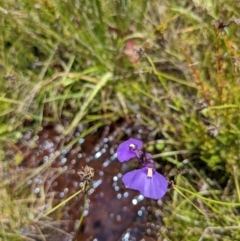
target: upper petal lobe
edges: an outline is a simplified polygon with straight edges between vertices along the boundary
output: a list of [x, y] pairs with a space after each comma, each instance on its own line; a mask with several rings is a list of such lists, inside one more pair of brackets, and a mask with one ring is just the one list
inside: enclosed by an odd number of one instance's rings
[[136, 139], [130, 138], [130, 139], [124, 142], [123, 142], [118, 146], [117, 153], [118, 160], [121, 162], [127, 161], [137, 156], [136, 155], [130, 148], [129, 145], [133, 144], [138, 148], [136, 149], [141, 149], [142, 147], [142, 143], [141, 141]]

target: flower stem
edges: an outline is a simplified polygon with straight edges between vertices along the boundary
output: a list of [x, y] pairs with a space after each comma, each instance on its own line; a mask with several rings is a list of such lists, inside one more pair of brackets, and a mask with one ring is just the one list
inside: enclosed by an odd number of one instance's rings
[[77, 234], [79, 233], [81, 226], [84, 215], [84, 213], [86, 209], [87, 199], [87, 195], [85, 191], [84, 195], [84, 199], [83, 210], [81, 215], [79, 219], [78, 227], [77, 227], [76, 231], [72, 240], [75, 241], [77, 241]]
[[85, 187], [85, 186], [84, 184], [83, 188], [72, 195], [68, 198], [63, 201], [53, 208], [43, 215], [43, 216], [47, 216], [54, 211], [66, 203], [77, 195], [83, 191], [84, 191]]

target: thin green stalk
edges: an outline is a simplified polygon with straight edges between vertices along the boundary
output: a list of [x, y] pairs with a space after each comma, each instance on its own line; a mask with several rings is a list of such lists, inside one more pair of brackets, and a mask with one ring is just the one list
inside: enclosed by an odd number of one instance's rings
[[240, 190], [238, 177], [237, 172], [237, 167], [235, 166], [233, 166], [233, 170], [234, 180], [237, 192], [238, 200], [240, 203]]
[[91, 102], [99, 91], [101, 91], [101, 90], [107, 82], [112, 76], [112, 73], [109, 73], [109, 72], [102, 76], [102, 77], [99, 81], [95, 86], [95, 87], [91, 92], [87, 98], [86, 100], [81, 107], [80, 111], [76, 114], [72, 122], [67, 129], [66, 129], [64, 134], [69, 134], [79, 123], [83, 117], [86, 113], [87, 108], [90, 104]]
[[43, 216], [47, 216], [51, 213], [55, 211], [57, 209], [65, 204], [80, 193], [85, 190], [85, 181], [84, 184], [82, 188], [82, 189], [75, 193], [65, 200], [60, 203], [56, 206], [43, 215]]
[[215, 110], [219, 110], [233, 108], [239, 108], [239, 106], [232, 104], [224, 104], [226, 105], [212, 106], [208, 107], [204, 109], [201, 111], [203, 115], [206, 115], [208, 111]]
[[208, 201], [208, 202], [217, 204], [227, 206], [233, 207], [236, 206], [240, 206], [240, 203], [232, 203], [220, 201], [212, 199], [207, 198], [202, 196], [201, 194], [192, 192], [192, 191], [186, 189], [179, 186], [176, 186], [175, 184], [174, 189], [180, 192], [180, 190], [184, 191], [203, 200]]
[[164, 157], [168, 156], [172, 156], [180, 154], [188, 154], [192, 152], [189, 150], [180, 150], [178, 151], [170, 151], [161, 153], [154, 155], [154, 158]]
[[196, 88], [196, 85], [192, 83], [190, 83], [182, 79], [177, 78], [171, 75], [166, 74], [157, 70], [153, 61], [149, 56], [146, 56], [149, 62], [150, 63], [154, 73], [155, 74], [159, 77], [159, 79], [163, 85], [165, 89], [165, 91], [166, 89], [168, 93], [169, 92], [168, 88], [166, 84], [167, 83], [162, 82], [163, 79], [162, 78], [173, 81], [182, 85], [184, 85], [192, 88]]
[[81, 227], [81, 226], [83, 219], [84, 215], [84, 211], [86, 210], [87, 199], [87, 195], [85, 191], [84, 198], [83, 210], [81, 216], [80, 215], [78, 226], [74, 235], [73, 240], [73, 241], [75, 240], [77, 241], [77, 234], [78, 234]]
[[86, 192], [84, 195], [84, 204], [83, 208], [84, 206], [83, 211], [79, 220], [79, 222], [77, 230], [81, 227], [82, 221], [84, 216], [84, 212], [86, 208], [87, 198]]
[[[7, 241], [6, 236], [5, 230], [6, 229], [2, 228], [2, 234], [4, 241]], [[4, 227], [2, 219], [1, 220], [1, 227]]]
[[205, 216], [205, 215], [202, 211], [201, 209], [200, 209], [188, 198], [177, 188], [176, 187], [175, 185], [174, 188], [174, 189], [187, 200], [189, 201], [187, 202], [190, 202], [199, 212]]
[[239, 106], [238, 105], [230, 104], [224, 104], [226, 105], [214, 106], [213, 106], [206, 108], [207, 110], [218, 109], [234, 108], [239, 108]]

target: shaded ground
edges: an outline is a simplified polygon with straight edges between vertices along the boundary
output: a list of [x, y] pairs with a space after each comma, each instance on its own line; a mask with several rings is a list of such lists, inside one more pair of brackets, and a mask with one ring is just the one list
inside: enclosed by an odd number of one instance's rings
[[[133, 168], [128, 164], [121, 164], [117, 161], [115, 153], [119, 136], [127, 136], [132, 135], [136, 138], [144, 140], [148, 133], [144, 133], [140, 127], [128, 127], [123, 123], [114, 127], [107, 126], [95, 134], [91, 135], [79, 140], [79, 144], [75, 145], [72, 149], [63, 151], [59, 158], [54, 161], [52, 168], [65, 170], [64, 174], [53, 174], [44, 182], [49, 194], [54, 193], [54, 198], [57, 203], [75, 193], [80, 189], [81, 183], [79, 176], [77, 173], [83, 166], [88, 165], [94, 168], [95, 172], [93, 187], [88, 191], [87, 208], [83, 222], [81, 227], [81, 231], [78, 235], [78, 240], [84, 241], [91, 240], [97, 241], [134, 240], [157, 240], [157, 232], [161, 224], [161, 220], [159, 211], [153, 211], [154, 207], [161, 205], [161, 203], [145, 198], [137, 192], [125, 188], [121, 180], [122, 174]], [[36, 140], [34, 148], [27, 147], [26, 143], [29, 143], [32, 136], [31, 132], [27, 133], [21, 142], [20, 147], [24, 155], [23, 167], [36, 167], [48, 161], [52, 154], [67, 142], [61, 135], [56, 127], [46, 123], [38, 135], [32, 138]], [[62, 210], [57, 210], [54, 215], [66, 221], [62, 227], [67, 233], [73, 233], [80, 216], [83, 210], [83, 198], [81, 194], [67, 203]], [[39, 187], [35, 185], [33, 190], [36, 194], [41, 196]], [[32, 181], [41, 185], [43, 177], [39, 176], [37, 180]], [[79, 127], [77, 132], [72, 136], [75, 137], [81, 133], [83, 127]], [[61, 236], [54, 236], [54, 240], [66, 240]], [[51, 240], [51, 233], [47, 240]]]

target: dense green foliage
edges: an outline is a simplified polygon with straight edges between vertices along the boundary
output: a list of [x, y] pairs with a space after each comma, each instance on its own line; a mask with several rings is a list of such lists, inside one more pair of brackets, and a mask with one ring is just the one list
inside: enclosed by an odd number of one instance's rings
[[[236, 215], [235, 207], [240, 205], [239, 175], [240, 161], [239, 145], [240, 141], [240, 121], [239, 112], [240, 104], [239, 69], [240, 1], [212, 0], [127, 1], [122, 0], [108, 1], [95, 0], [91, 1], [75, 0], [58, 1], [50, 0], [1, 0], [0, 5], [0, 110], [1, 171], [10, 168], [6, 162], [17, 164], [22, 161], [18, 152], [8, 153], [28, 127], [24, 122], [34, 121], [36, 133], [44, 120], [58, 124], [62, 120], [66, 120], [70, 123], [64, 132], [65, 136], [71, 133], [78, 124], [83, 123], [90, 128], [86, 133], [122, 118], [138, 123], [152, 130], [154, 136], [161, 136], [157, 142], [149, 142], [149, 148], [155, 146], [162, 151], [154, 157], [162, 157], [171, 170], [177, 168], [179, 174], [175, 176], [175, 187], [171, 193], [172, 199], [163, 206], [164, 225], [161, 230], [161, 236], [169, 240], [239, 240], [239, 222]], [[15, 220], [20, 217], [12, 217], [9, 213], [13, 212], [6, 189], [10, 181], [1, 183], [1, 201], [8, 203], [8, 207], [0, 207], [6, 211], [0, 216], [0, 220]], [[6, 225], [1, 221], [0, 237], [7, 241], [6, 232], [17, 232], [19, 225]], [[34, 209], [28, 220], [30, 224], [34, 216]]]

